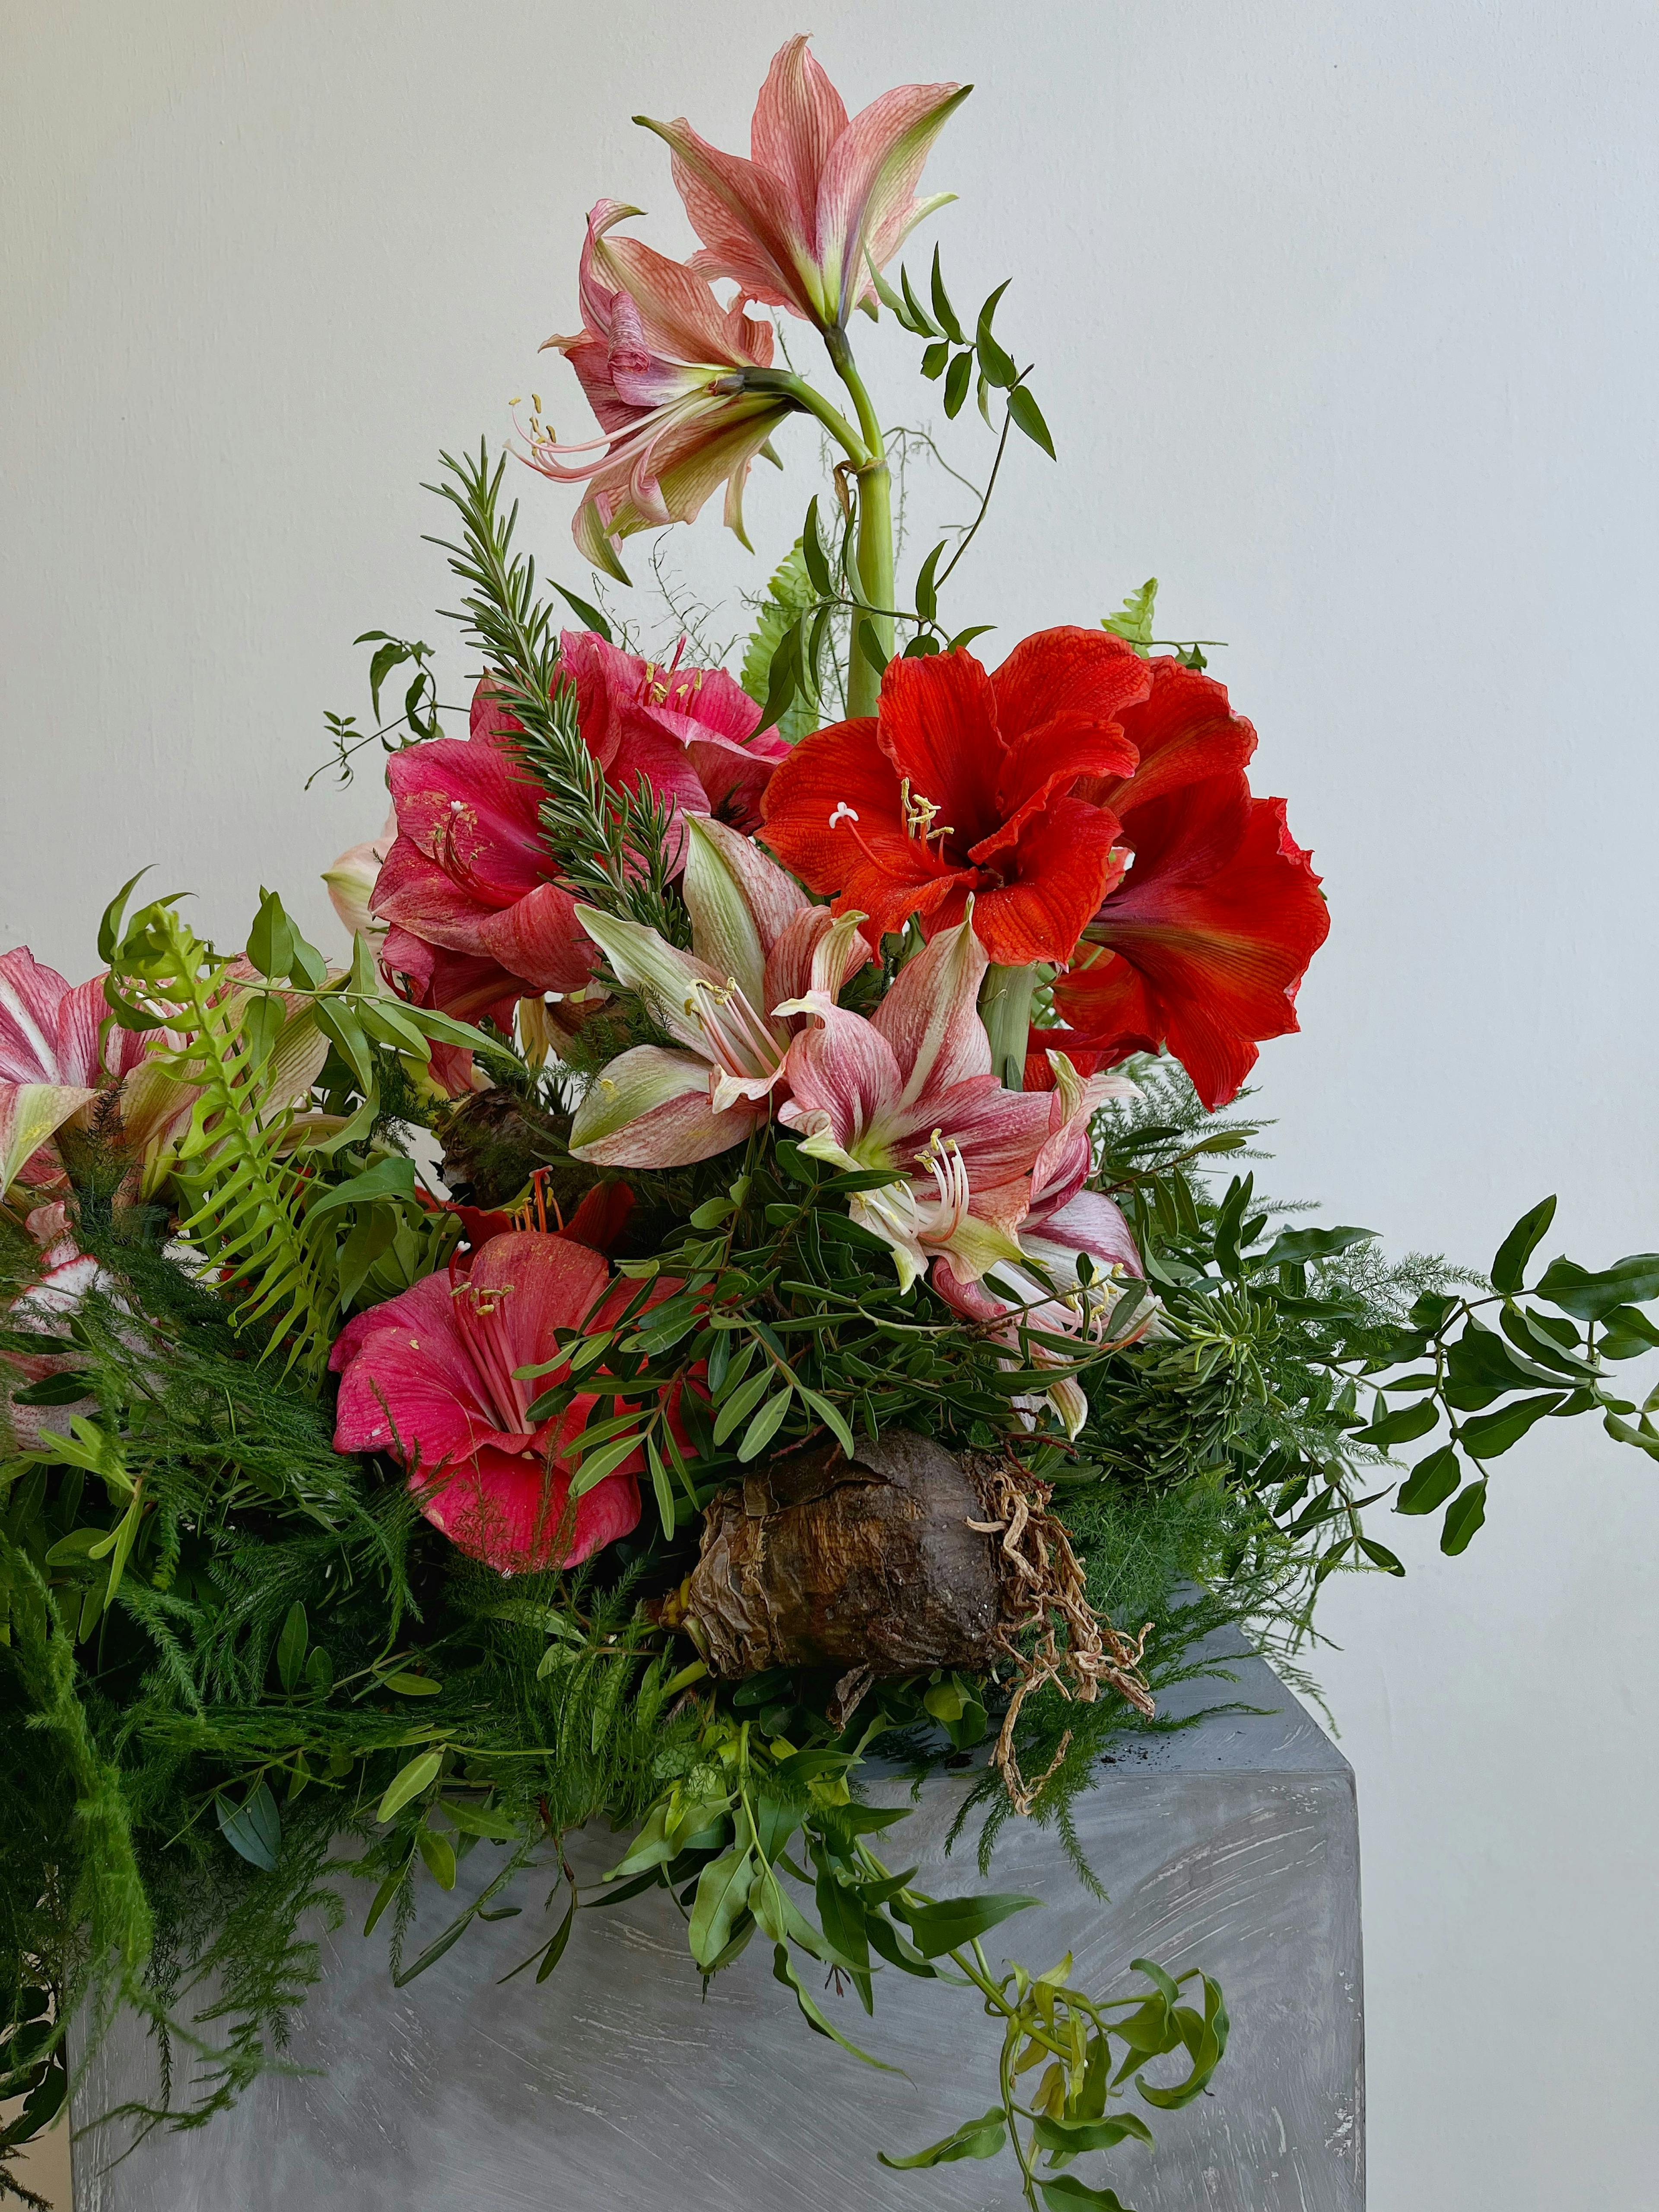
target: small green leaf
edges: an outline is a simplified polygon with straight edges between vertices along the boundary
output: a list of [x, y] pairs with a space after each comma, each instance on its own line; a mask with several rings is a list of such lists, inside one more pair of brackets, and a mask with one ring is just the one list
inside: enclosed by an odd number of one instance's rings
[[1133, 2212], [1110, 2188], [1100, 2189], [1091, 2187], [1072, 2175], [1065, 2174], [1051, 2179], [1038, 2176], [1037, 2185], [1048, 2212]]
[[1353, 1432], [1353, 1441], [1384, 1449], [1397, 1443], [1415, 1440], [1434, 1430], [1440, 1419], [1439, 1403], [1431, 1398], [1391, 1411], [1379, 1419]]
[[234, 1808], [222, 1794], [215, 1798], [220, 1830], [234, 1850], [259, 1870], [270, 1872], [276, 1868], [281, 1838], [281, 1818], [276, 1801], [268, 1786], [262, 1780], [240, 1808]]
[[1484, 1478], [1469, 1483], [1448, 1507], [1439, 1546], [1443, 1554], [1453, 1557], [1462, 1553], [1484, 1522], [1487, 1484]]
[[1138, 2115], [1126, 2112], [1109, 2118], [1084, 2119], [1044, 2117], [1036, 2121], [1034, 2130], [1036, 2143], [1043, 2149], [1068, 2155], [1109, 2149], [1129, 2137], [1151, 2146], [1156, 2142], [1152, 2130]]
[[1466, 1454], [1478, 1460], [1486, 1460], [1507, 1451], [1526, 1434], [1537, 1420], [1555, 1411], [1565, 1401], [1565, 1394], [1554, 1392], [1526, 1398], [1498, 1410], [1464, 1421], [1458, 1439]]
[[942, 540], [931, 550], [922, 564], [916, 580], [915, 600], [916, 611], [925, 621], [933, 622], [937, 616], [937, 593], [935, 579], [939, 565], [946, 550], [945, 543]]
[[860, 617], [857, 623], [857, 644], [862, 657], [880, 674], [884, 673], [890, 658], [880, 643], [872, 623], [867, 617]]
[[1495, 1288], [1508, 1294], [1518, 1291], [1522, 1286], [1527, 1263], [1550, 1225], [1557, 1208], [1557, 1198], [1552, 1194], [1538, 1203], [1520, 1218], [1502, 1243], [1492, 1264], [1491, 1279]]
[[262, 975], [273, 980], [288, 978], [292, 973], [295, 933], [279, 897], [262, 887], [258, 911], [248, 934], [246, 957]]
[[420, 1753], [406, 1762], [388, 1786], [377, 1809], [376, 1819], [383, 1822], [390, 1820], [398, 1811], [431, 1784], [441, 1769], [443, 1753], [439, 1750], [431, 1750]]
[[771, 1384], [774, 1372], [769, 1365], [738, 1386], [733, 1387], [728, 1376], [729, 1395], [721, 1405], [714, 1429], [714, 1442], [718, 1446], [724, 1443], [746, 1419]]
[[957, 355], [951, 362], [945, 379], [944, 401], [945, 410], [948, 418], [954, 419], [960, 412], [969, 394], [973, 368], [973, 356], [966, 351]]
[[378, 1888], [367, 1916], [362, 1932], [365, 1937], [370, 1936], [385, 1911], [407, 1878], [411, 1860], [406, 1861], [385, 1878]]
[[978, 316], [975, 343], [981, 374], [990, 384], [1002, 388], [1013, 384], [1017, 372], [1012, 361], [992, 335], [992, 325], [996, 308], [1012, 280], [1006, 280], [986, 299]]
[[1606, 1316], [1603, 1323], [1604, 1333], [1596, 1347], [1604, 1358], [1620, 1362], [1659, 1346], [1659, 1331], [1635, 1305], [1626, 1305], [1615, 1309]]
[[279, 1679], [284, 1691], [293, 1692], [300, 1680], [309, 1642], [307, 1617], [304, 1604], [296, 1599], [289, 1607], [276, 1646], [276, 1660]]
[[567, 1496], [573, 1502], [586, 1495], [612, 1474], [622, 1463], [640, 1449], [641, 1440], [637, 1430], [630, 1427], [628, 1432], [612, 1439], [584, 1455], [580, 1469], [572, 1478]]
[[931, 1960], [974, 1940], [1018, 1911], [1037, 1905], [1041, 1900], [1028, 1895], [988, 1893], [919, 1905], [894, 1904], [893, 1911], [909, 1923], [915, 1945], [923, 1958]]
[[699, 1881], [688, 1930], [691, 1953], [700, 1966], [708, 1968], [730, 1941], [734, 1923], [746, 1905], [755, 1871], [752, 1850], [747, 1843], [732, 1847], [704, 1868]]
[[453, 1849], [447, 1838], [423, 1825], [417, 1832], [416, 1842], [422, 1858], [441, 1887], [447, 1891], [453, 1890], [457, 1877], [457, 1865]]
[[738, 1453], [739, 1462], [745, 1463], [754, 1459], [775, 1435], [788, 1410], [793, 1396], [793, 1385], [786, 1383], [756, 1414], [750, 1424]]
[[520, 1832], [519, 1825], [504, 1814], [486, 1811], [465, 1801], [441, 1800], [442, 1809], [460, 1832], [500, 1842], [515, 1841]]
[[1553, 1261], [1536, 1286], [1534, 1295], [1584, 1322], [1600, 1321], [1623, 1304], [1644, 1304], [1659, 1297], [1659, 1254], [1639, 1254], [1624, 1258], [1605, 1271], [1591, 1273], [1563, 1258]]
[[422, 1698], [440, 1695], [442, 1683], [429, 1677], [409, 1671], [401, 1670], [382, 1679], [380, 1686], [399, 1696]]
[[950, 2136], [908, 2157], [895, 2157], [878, 2150], [878, 2160], [890, 2169], [902, 2171], [933, 2167], [964, 2159], [986, 2160], [999, 2155], [1006, 2142], [1006, 2116], [1001, 2107], [993, 2108], [978, 2119], [964, 2122]]
[[1027, 386], [1020, 384], [1009, 392], [1007, 404], [1009, 416], [1015, 424], [1052, 459], [1056, 458], [1052, 435], [1036, 399]]
[[948, 339], [958, 345], [965, 343], [963, 332], [942, 279], [939, 249], [936, 244], [932, 264], [930, 291], [934, 318]]
[[946, 341], [941, 340], [929, 344], [924, 352], [921, 366], [922, 374], [929, 380], [936, 380], [942, 373], [951, 355], [951, 346]]
[[1434, 1511], [1456, 1491], [1461, 1478], [1456, 1447], [1447, 1443], [1429, 1455], [1415, 1467], [1401, 1488], [1395, 1501], [1395, 1511], [1409, 1515], [1425, 1515]]
[[555, 580], [550, 579], [555, 589], [575, 613], [581, 623], [608, 643], [613, 642], [613, 635], [608, 621], [598, 609]]

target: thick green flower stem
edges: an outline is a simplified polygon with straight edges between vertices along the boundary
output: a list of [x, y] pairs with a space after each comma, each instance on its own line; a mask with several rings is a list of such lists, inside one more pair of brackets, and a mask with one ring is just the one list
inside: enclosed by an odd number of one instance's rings
[[981, 990], [980, 1012], [990, 1037], [994, 1071], [1006, 1089], [1022, 1091], [1032, 999], [1038, 978], [1037, 966], [1008, 967], [991, 965]]
[[[845, 331], [834, 327], [823, 333], [830, 360], [852, 397], [868, 458], [854, 469], [857, 488], [857, 532], [855, 557], [861, 592], [873, 610], [890, 610], [895, 603], [895, 559], [890, 477], [879, 420], [855, 364]], [[879, 696], [880, 672], [860, 647], [860, 630], [867, 622], [883, 657], [891, 657], [895, 641], [891, 614], [884, 611], [854, 617], [849, 646], [847, 696], [848, 714], [856, 717], [875, 714]]]

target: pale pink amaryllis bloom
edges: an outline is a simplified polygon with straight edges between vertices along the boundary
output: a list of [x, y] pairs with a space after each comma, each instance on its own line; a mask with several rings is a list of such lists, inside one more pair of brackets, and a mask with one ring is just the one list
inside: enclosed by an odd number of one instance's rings
[[530, 427], [530, 465], [555, 480], [587, 485], [572, 526], [576, 544], [593, 564], [626, 581], [617, 550], [622, 539], [640, 530], [694, 519], [716, 486], [726, 485], [725, 520], [745, 545], [741, 501], [749, 467], [794, 403], [748, 373], [771, 369], [774, 336], [769, 325], [745, 315], [742, 298], [723, 307], [703, 277], [631, 238], [609, 235], [619, 222], [640, 211], [605, 198], [591, 211], [578, 280], [584, 327], [544, 342], [569, 359], [605, 434], [586, 443], [561, 443], [535, 418]]
[[916, 223], [953, 196], [917, 200], [914, 193], [934, 138], [971, 88], [954, 84], [906, 85], [884, 93], [853, 118], [801, 35], [789, 40], [775, 57], [753, 113], [749, 160], [714, 149], [683, 117], [667, 124], [636, 118], [669, 143], [675, 183], [703, 246], [690, 265], [709, 276], [731, 278], [757, 302], [783, 307], [826, 330], [844, 327], [853, 308], [872, 290], [867, 264], [884, 268]]
[[659, 1168], [691, 1164], [741, 1143], [770, 1114], [794, 1035], [805, 1024], [783, 1002], [822, 998], [831, 1005], [842, 985], [870, 957], [854, 916], [837, 922], [748, 838], [713, 817], [689, 817], [684, 892], [691, 922], [692, 949], [676, 948], [652, 930], [586, 907], [579, 910], [583, 925], [624, 988], [638, 992], [653, 1018], [679, 1048], [641, 1045], [620, 1054], [593, 1083], [577, 1108], [569, 1140], [572, 1155], [596, 1164]]
[[[1127, 1219], [1109, 1198], [1085, 1186], [1093, 1166], [1091, 1124], [1094, 1113], [1109, 1099], [1134, 1095], [1135, 1085], [1121, 1077], [1097, 1075], [1085, 1081], [1062, 1052], [1048, 1054], [1054, 1085], [1048, 1099], [1048, 1133], [1031, 1170], [1027, 1206], [1012, 1228], [1018, 1253], [1000, 1257], [975, 1280], [959, 1273], [949, 1254], [934, 1262], [932, 1286], [959, 1312], [987, 1324], [1013, 1355], [1007, 1364], [1025, 1364], [1018, 1343], [1021, 1324], [1048, 1335], [1075, 1338], [1080, 1346], [1131, 1343], [1154, 1326], [1158, 1308], [1152, 1297], [1143, 1297], [1121, 1325], [1113, 1317], [1121, 1297], [1145, 1275], [1140, 1255]], [[1076, 1378], [1061, 1373], [1044, 1395], [1070, 1437], [1076, 1437], [1088, 1414], [1087, 1399]], [[1065, 1356], [1045, 1345], [1028, 1343], [1031, 1364], [1062, 1368]], [[1036, 1410], [1036, 1399], [1017, 1401], [1028, 1416]], [[1087, 1255], [1089, 1280], [1085, 1283], [1079, 1261]]]
[[[611, 1283], [610, 1263], [598, 1253], [562, 1235], [521, 1230], [490, 1237], [471, 1260], [420, 1279], [409, 1290], [351, 1320], [334, 1347], [330, 1364], [341, 1376], [334, 1446], [341, 1452], [386, 1452], [403, 1464], [421, 1511], [463, 1549], [506, 1573], [576, 1565], [638, 1524], [641, 1447], [572, 1504], [573, 1448], [599, 1400], [580, 1392], [559, 1415], [537, 1422], [529, 1411], [537, 1396], [563, 1380], [559, 1331], [606, 1328], [636, 1292], [633, 1282]], [[666, 1278], [653, 1287], [652, 1303], [681, 1287]], [[532, 1379], [520, 1370], [539, 1365], [545, 1370]]]
[[395, 807], [389, 811], [380, 836], [347, 848], [322, 875], [337, 915], [349, 934], [363, 936], [375, 949], [382, 943], [388, 926], [373, 913], [372, 902], [380, 871], [398, 834]]
[[15, 1181], [39, 1186], [58, 1180], [63, 1168], [51, 1141], [68, 1123], [86, 1127], [100, 1110], [112, 1117], [106, 1134], [149, 1167], [188, 1116], [195, 1095], [158, 1062], [149, 1038], [110, 1023], [101, 974], [76, 987], [21, 947], [0, 956], [0, 1193]]
[[1029, 1206], [1029, 1175], [1048, 1136], [1050, 1109], [1047, 1097], [1006, 1091], [996, 1079], [988, 1036], [975, 1005], [988, 962], [969, 917], [936, 936], [906, 967], [870, 1019], [836, 1006], [826, 993], [812, 991], [774, 1010], [815, 1018], [791, 1045], [784, 1072], [789, 1094], [778, 1119], [803, 1133], [802, 1151], [846, 1170], [891, 1170], [892, 1182], [852, 1196], [852, 1217], [888, 1243], [906, 1288], [941, 1254], [964, 1279], [975, 1280], [998, 1259], [1018, 1261], [1012, 1230]]

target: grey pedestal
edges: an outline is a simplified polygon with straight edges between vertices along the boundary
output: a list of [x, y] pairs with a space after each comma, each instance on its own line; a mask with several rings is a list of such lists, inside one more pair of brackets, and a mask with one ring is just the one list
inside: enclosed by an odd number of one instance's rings
[[[548, 1876], [526, 1874], [514, 1893], [522, 1917], [480, 1926], [401, 1993], [390, 1986], [382, 1944], [345, 1929], [326, 1943], [325, 1977], [301, 2014], [291, 2057], [321, 2076], [263, 2079], [234, 2111], [194, 2134], [155, 2136], [120, 2163], [118, 2131], [99, 2130], [76, 2144], [76, 2212], [568, 2212], [659, 2204], [680, 2212], [1014, 2212], [1020, 2201], [1012, 2160], [894, 2174], [873, 2154], [911, 2151], [992, 2102], [995, 2035], [969, 1993], [882, 1973], [873, 2022], [845, 1998], [848, 2032], [904, 2074], [878, 2074], [807, 2031], [758, 1942], [702, 1997], [677, 1914], [661, 1892], [580, 1918], [564, 1962], [549, 1984], [496, 1983], [535, 1943]], [[1224, 1984], [1234, 2032], [1210, 2095], [1181, 2113], [1151, 2114], [1158, 2150], [1126, 2143], [1109, 2160], [1111, 2185], [1140, 2212], [1358, 2212], [1364, 2202], [1362, 2002], [1358, 1844], [1352, 1773], [1340, 1753], [1266, 1666], [1244, 1657], [1226, 1662], [1237, 1681], [1185, 1686], [1167, 1709], [1237, 1698], [1265, 1712], [1218, 1715], [1112, 1762], [1079, 1810], [1080, 1837], [1111, 1903], [1090, 1899], [1047, 1832], [1014, 1821], [1000, 1841], [990, 1885], [1047, 1899], [987, 1940], [1041, 1969], [1070, 1948], [1086, 1987], [1133, 1986], [1128, 1960], [1149, 1954], [1176, 1971], [1200, 1963]], [[946, 1861], [941, 1848], [963, 1784], [939, 1779], [890, 1840], [897, 1863], [921, 1863], [920, 1884], [944, 1894], [982, 1887], [966, 1847]], [[76, 2098], [76, 2124], [154, 2085], [153, 2053], [130, 2021], [99, 2052]], [[580, 1838], [578, 1879], [593, 1878], [617, 1854], [615, 1838]], [[422, 1900], [417, 1942], [441, 1927], [451, 1905], [435, 1893]]]

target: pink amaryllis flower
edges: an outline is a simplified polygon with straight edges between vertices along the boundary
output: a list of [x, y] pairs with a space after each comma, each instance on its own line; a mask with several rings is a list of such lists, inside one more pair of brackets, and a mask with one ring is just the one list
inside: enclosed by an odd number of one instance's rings
[[[935, 1261], [931, 1278], [933, 1288], [958, 1311], [987, 1325], [1017, 1353], [1020, 1324], [1048, 1335], [1075, 1337], [1080, 1344], [1127, 1343], [1145, 1334], [1157, 1318], [1156, 1301], [1144, 1297], [1121, 1326], [1113, 1315], [1124, 1290], [1145, 1277], [1142, 1261], [1129, 1225], [1113, 1200], [1085, 1187], [1093, 1163], [1091, 1127], [1093, 1115], [1108, 1099], [1134, 1094], [1133, 1084], [1109, 1074], [1083, 1079], [1063, 1052], [1048, 1054], [1051, 1070], [1048, 1136], [1032, 1167], [1025, 1211], [1012, 1229], [1018, 1256], [997, 1258], [978, 1279], [960, 1273], [949, 1253]], [[1075, 1437], [1087, 1416], [1087, 1400], [1074, 1377], [1060, 1374], [1044, 1395], [1070, 1435]], [[1030, 1360], [1038, 1366], [1061, 1367], [1064, 1356], [1042, 1344], [1030, 1343]]]
[[[562, 1381], [558, 1331], [606, 1328], [636, 1291], [632, 1282], [612, 1283], [605, 1258], [568, 1237], [530, 1230], [492, 1237], [470, 1261], [422, 1279], [405, 1292], [354, 1318], [334, 1346], [330, 1364], [341, 1376], [334, 1446], [341, 1452], [384, 1452], [404, 1465], [422, 1512], [465, 1551], [507, 1573], [576, 1564], [635, 1528], [640, 1517], [639, 1449], [571, 1504], [571, 1449], [598, 1400], [579, 1393], [560, 1416], [537, 1423], [528, 1414], [534, 1399]], [[653, 1301], [681, 1287], [665, 1279], [653, 1287]], [[517, 1371], [535, 1365], [545, 1370], [532, 1379]]]
[[100, 1133], [149, 1168], [189, 1113], [195, 1094], [159, 1064], [150, 1039], [109, 1023], [101, 974], [76, 987], [21, 947], [0, 956], [0, 1193], [16, 1180], [38, 1186], [57, 1180], [63, 1168], [51, 1141], [67, 1123], [86, 1127], [101, 1110]]
[[[34, 1207], [27, 1216], [24, 1227], [40, 1251], [41, 1273], [5, 1308], [0, 1308], [7, 1328], [21, 1337], [61, 1338], [64, 1324], [90, 1289], [108, 1285], [96, 1261], [80, 1250], [62, 1201]], [[40, 1449], [48, 1431], [61, 1435], [76, 1417], [95, 1413], [98, 1401], [92, 1395], [44, 1408], [16, 1403], [15, 1392], [58, 1375], [75, 1370], [80, 1363], [71, 1352], [0, 1351], [0, 1428], [9, 1432], [9, 1442], [20, 1449]]]
[[825, 329], [842, 327], [871, 287], [867, 263], [884, 267], [919, 220], [952, 197], [945, 193], [921, 202], [913, 196], [934, 138], [970, 88], [951, 84], [908, 85], [884, 93], [853, 118], [803, 36], [791, 38], [775, 56], [753, 112], [750, 160], [719, 151], [681, 118], [667, 124], [636, 118], [663, 138], [672, 150], [674, 181], [703, 246], [690, 265], [709, 276], [732, 278], [752, 300], [787, 309]]
[[583, 907], [580, 919], [624, 988], [639, 992], [652, 1016], [679, 1047], [636, 1046], [613, 1060], [586, 1091], [572, 1124], [573, 1156], [595, 1164], [665, 1167], [709, 1158], [744, 1140], [770, 1111], [793, 1036], [804, 1024], [783, 1002], [834, 1001], [843, 982], [871, 957], [853, 915], [838, 924], [750, 840], [721, 822], [694, 816], [688, 818], [689, 846], [683, 886], [693, 933], [689, 952], [638, 925]]
[[474, 691], [469, 738], [427, 739], [395, 755], [387, 768], [398, 832], [374, 884], [370, 910], [388, 928], [380, 958], [387, 973], [410, 978], [417, 1000], [466, 1018], [487, 1012], [505, 1030], [517, 999], [550, 990], [571, 993], [584, 988], [592, 969], [587, 942], [575, 921], [573, 896], [550, 879], [548, 854], [539, 823], [539, 793], [514, 741], [522, 726], [501, 708], [486, 677]]
[[773, 359], [773, 331], [745, 314], [742, 299], [723, 307], [703, 277], [631, 238], [609, 236], [617, 224], [641, 211], [604, 198], [591, 211], [578, 280], [584, 327], [544, 342], [569, 359], [601, 428], [603, 436], [584, 444], [560, 443], [537, 417], [531, 422], [529, 461], [554, 480], [587, 485], [572, 526], [577, 545], [591, 562], [626, 581], [617, 550], [622, 539], [640, 530], [694, 519], [716, 486], [726, 483], [725, 520], [745, 545], [741, 500], [750, 465], [795, 404], [765, 378]]
[[775, 727], [762, 729], [763, 710], [726, 671], [687, 665], [679, 652], [667, 663], [654, 662], [618, 648], [590, 630], [562, 634], [560, 665], [574, 689], [583, 738], [615, 788], [636, 789], [641, 775], [684, 815], [710, 814], [750, 836], [761, 828], [763, 800], [775, 767], [789, 756], [790, 747]]
[[941, 1254], [963, 1280], [975, 1280], [998, 1259], [1017, 1262], [1021, 1255], [1011, 1233], [1029, 1204], [1029, 1175], [1049, 1133], [1048, 1098], [1006, 1091], [993, 1073], [990, 1042], [975, 1004], [988, 962], [969, 915], [957, 927], [939, 933], [908, 964], [870, 1019], [837, 1006], [826, 992], [812, 991], [775, 1011], [816, 1018], [789, 1047], [784, 1073], [790, 1094], [778, 1118], [803, 1133], [802, 1151], [848, 1170], [891, 1170], [892, 1182], [852, 1197], [852, 1216], [889, 1243], [906, 1288]]

